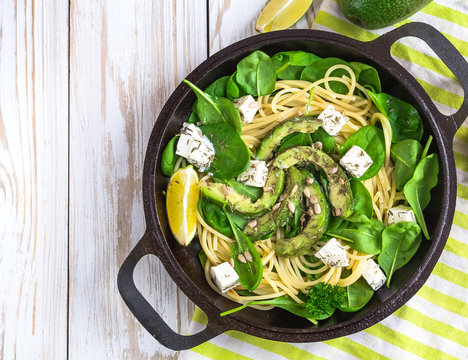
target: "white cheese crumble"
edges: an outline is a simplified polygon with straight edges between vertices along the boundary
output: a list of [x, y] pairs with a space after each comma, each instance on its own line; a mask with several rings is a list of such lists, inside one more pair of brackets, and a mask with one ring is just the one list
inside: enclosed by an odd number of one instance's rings
[[223, 293], [224, 293], [233, 288], [240, 285], [239, 277], [234, 268], [227, 261], [218, 265], [210, 268], [210, 273], [212, 278], [214, 282], [221, 291]]
[[371, 258], [366, 261], [362, 275], [366, 281], [372, 288], [375, 291], [379, 289], [386, 281], [386, 277], [384, 273], [377, 263], [375, 263]]
[[408, 206], [403, 205], [399, 205], [397, 206], [392, 208], [388, 210], [387, 215], [387, 225], [390, 225], [394, 223], [401, 222], [416, 222], [416, 219], [413, 210]]
[[360, 147], [356, 145], [353, 145], [340, 160], [340, 164], [352, 175], [357, 178], [360, 178], [369, 168], [372, 165], [373, 161], [369, 155]]
[[257, 187], [263, 187], [265, 186], [268, 174], [268, 169], [265, 161], [257, 160], [250, 160], [249, 167], [242, 173], [236, 179], [246, 185]]
[[196, 125], [188, 123], [184, 123], [182, 128], [180, 137], [178, 143], [177, 142], [176, 154], [186, 158], [187, 160], [201, 171], [206, 171], [209, 167], [215, 155], [214, 147], [210, 140], [208, 139]]
[[340, 112], [335, 109], [333, 105], [329, 105], [319, 114], [318, 119], [323, 121], [322, 127], [328, 134], [332, 136], [336, 136], [340, 132], [343, 127], [348, 121], [348, 117], [346, 117]]
[[253, 119], [260, 107], [257, 101], [253, 97], [252, 95], [248, 95], [238, 98], [237, 98], [232, 101], [234, 105], [239, 111], [241, 115], [242, 121], [244, 123], [252, 123]]
[[318, 258], [326, 265], [332, 267], [344, 267], [349, 265], [349, 260], [346, 249], [340, 244], [336, 238], [332, 238], [314, 255]]

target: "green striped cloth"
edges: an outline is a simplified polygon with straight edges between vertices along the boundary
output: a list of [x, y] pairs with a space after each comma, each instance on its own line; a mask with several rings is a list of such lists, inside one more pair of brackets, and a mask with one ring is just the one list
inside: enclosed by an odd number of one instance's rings
[[[449, 239], [441, 257], [425, 285], [409, 302], [390, 316], [374, 326], [353, 335], [318, 343], [290, 344], [266, 340], [234, 331], [229, 331], [195, 348], [180, 353], [179, 360], [216, 359], [253, 359], [257, 360], [298, 359], [468, 359], [468, 128], [468, 122], [466, 121], [454, 138], [454, 148], [458, 182], [456, 212]], [[413, 38], [407, 38], [392, 47], [392, 56], [412, 73], [431, 97], [440, 111], [447, 114], [454, 112], [462, 103], [463, 90], [455, 80], [453, 75], [423, 41]], [[433, 2], [406, 21], [417, 21], [431, 24], [444, 34], [468, 60], [468, 0], [437, 1]], [[336, 1], [324, 0], [312, 28], [340, 33], [363, 41], [369, 41], [394, 28], [390, 27], [375, 31], [366, 31], [348, 22], [342, 15]], [[207, 322], [205, 313], [196, 309], [189, 333], [197, 333]]]

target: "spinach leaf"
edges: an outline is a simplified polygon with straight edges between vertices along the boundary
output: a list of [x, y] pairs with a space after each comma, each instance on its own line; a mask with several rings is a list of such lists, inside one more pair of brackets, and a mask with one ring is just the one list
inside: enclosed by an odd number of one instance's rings
[[226, 180], [235, 178], [241, 173], [247, 169], [250, 161], [250, 156], [248, 148], [240, 136], [228, 125], [224, 123], [203, 125], [200, 128], [204, 135], [206, 135], [213, 144], [215, 151], [215, 155], [208, 170], [215, 177]]
[[334, 230], [338, 228], [346, 228], [347, 224], [343, 224], [344, 220], [343, 217], [339, 216], [331, 216], [330, 218], [326, 232], [332, 232], [332, 230]]
[[305, 67], [311, 64], [320, 59], [319, 57], [311, 53], [306, 52], [302, 51], [287, 51], [275, 54], [272, 58], [273, 65], [278, 78], [286, 80], [296, 80], [300, 79], [300, 76]]
[[228, 76], [224, 76], [220, 78], [219, 78], [209, 85], [204, 91], [206, 94], [217, 97], [222, 97], [226, 98], [226, 91], [227, 83], [230, 77]]
[[439, 166], [437, 154], [431, 154], [420, 161], [415, 170], [412, 178], [404, 185], [404, 194], [408, 202], [414, 211], [416, 219], [421, 227], [425, 237], [429, 240], [429, 236], [426, 224], [424, 218], [423, 211], [429, 203], [431, 198], [430, 191], [437, 185], [438, 181]]
[[247, 94], [242, 90], [240, 86], [236, 80], [237, 71], [235, 71], [229, 78], [226, 85], [226, 95], [228, 99], [232, 100], [243, 96]]
[[226, 215], [222, 208], [203, 197], [200, 197], [198, 204], [198, 210], [203, 219], [207, 222], [206, 223], [222, 234], [229, 237], [233, 236], [233, 233], [230, 224]]
[[282, 139], [280, 146], [277, 151], [278, 153], [291, 147], [300, 146], [310, 146], [312, 143], [311, 137], [309, 133], [305, 133], [297, 132], [290, 134]]
[[353, 222], [367, 222], [371, 220], [373, 213], [373, 204], [371, 195], [367, 189], [360, 181], [355, 179], [351, 179], [350, 184], [353, 195], [354, 203], [354, 211], [352, 215], [345, 220]]
[[161, 159], [161, 169], [163, 173], [167, 176], [172, 176], [174, 169], [175, 164], [178, 158], [178, 155], [176, 155], [176, 150], [178, 141], [180, 136], [176, 135], [178, 136], [173, 137], [166, 146], [162, 154]]
[[187, 121], [188, 123], [197, 124], [200, 120], [197, 114], [195, 113], [197, 112], [192, 112], [189, 117]]
[[[330, 67], [340, 64], [349, 65], [347, 62], [341, 59], [337, 58], [329, 57], [331, 58], [326, 58], [315, 61], [313, 64], [306, 67], [301, 74], [300, 79], [312, 82], [314, 82], [323, 78]], [[331, 89], [336, 93], [345, 94], [349, 92], [349, 90], [347, 86], [340, 82], [334, 81], [330, 81], [329, 84]], [[344, 75], [350, 76], [347, 70], [341, 69], [337, 69], [330, 74], [330, 76], [335, 77], [341, 77]], [[324, 85], [320, 85], [320, 86], [324, 87]]]
[[309, 318], [310, 316], [306, 308], [305, 302], [301, 304], [292, 299], [288, 296], [282, 296], [277, 298], [265, 300], [253, 301], [222, 313], [219, 315], [224, 316], [229, 315], [244, 309], [251, 305], [272, 305], [281, 308], [290, 312], [300, 317]]
[[349, 64], [356, 76], [357, 82], [366, 88], [368, 88], [374, 92], [381, 93], [381, 84], [380, 79], [378, 73], [376, 69], [366, 64], [359, 62], [350, 62]]
[[233, 179], [228, 180], [224, 182], [231, 187], [238, 193], [244, 195], [248, 197], [254, 202], [258, 200], [261, 197], [263, 193], [263, 189], [262, 188], [246, 185], [238, 181]]
[[294, 213], [294, 216], [290, 217], [286, 223], [284, 229], [284, 238], [288, 239], [293, 237], [297, 235], [301, 232], [302, 228], [300, 219], [301, 217], [304, 213], [304, 211], [301, 206], [297, 206]]
[[240, 114], [231, 101], [225, 98], [213, 96], [209, 95], [201, 90], [189, 81], [185, 80], [183, 81], [190, 86], [197, 96], [196, 108], [196, 112], [200, 120], [204, 125], [215, 124], [227, 124], [233, 128], [236, 133], [240, 134], [242, 125]]
[[201, 249], [198, 254], [198, 257], [201, 264], [204, 270], [207, 260], [207, 256], [203, 249]]
[[389, 286], [393, 273], [408, 263], [420, 246], [421, 240], [421, 229], [415, 222], [397, 222], [399, 223], [394, 223], [385, 228], [382, 234], [382, 251], [378, 258], [378, 262], [386, 274], [387, 278], [386, 286]]
[[334, 153], [335, 147], [335, 141], [334, 137], [330, 135], [321, 127], [319, 127], [315, 132], [311, 133], [310, 134], [313, 143], [317, 142], [321, 142], [322, 144], [322, 151], [330, 155]]
[[[261, 280], [263, 272], [263, 265], [259, 253], [249, 239], [237, 226], [234, 222], [229, 212], [225, 211], [226, 216], [229, 222], [235, 237], [235, 241], [231, 248], [231, 257], [234, 261], [234, 268], [239, 276], [239, 280], [242, 286], [247, 290], [251, 291], [257, 288]], [[238, 260], [242, 257], [245, 262]], [[248, 255], [250, 253], [251, 261]]]
[[253, 96], [259, 96], [271, 94], [275, 90], [276, 74], [271, 59], [268, 55], [261, 51], [255, 51], [243, 59], [237, 64], [237, 72], [236, 79], [243, 91]]
[[407, 182], [412, 177], [417, 164], [420, 160], [422, 151], [422, 146], [417, 140], [411, 139], [407, 139], [402, 141], [391, 146], [391, 158], [395, 165], [395, 173], [396, 187], [398, 191], [402, 190], [404, 186]]
[[371, 99], [379, 111], [387, 117], [392, 129], [392, 142], [397, 143], [406, 139], [414, 139], [420, 141], [423, 133], [423, 125], [419, 114], [413, 106], [393, 96], [383, 93], [375, 93], [369, 90], [368, 93]]
[[368, 125], [363, 127], [349, 137], [340, 149], [339, 152], [340, 157], [343, 157], [348, 150], [354, 145], [361, 147], [371, 158], [373, 162], [369, 169], [358, 179], [362, 181], [373, 177], [378, 173], [385, 161], [385, 143], [383, 131], [375, 126]]
[[429, 136], [423, 151], [421, 157], [421, 159], [424, 159], [427, 155], [429, 148], [432, 142], [433, 137], [432, 136], [431, 134], [430, 136]]
[[350, 246], [357, 251], [369, 254], [378, 254], [381, 252], [382, 242], [382, 232], [385, 227], [379, 220], [372, 218], [370, 222], [364, 223], [344, 223], [345, 227], [340, 227], [326, 232], [325, 235], [338, 238], [351, 243]]
[[372, 297], [374, 293], [373, 289], [368, 285], [364, 278], [360, 277], [357, 281], [350, 285], [345, 288], [346, 292], [346, 296], [343, 302], [338, 307], [339, 310], [346, 312], [354, 312], [359, 310], [368, 303], [368, 302]]

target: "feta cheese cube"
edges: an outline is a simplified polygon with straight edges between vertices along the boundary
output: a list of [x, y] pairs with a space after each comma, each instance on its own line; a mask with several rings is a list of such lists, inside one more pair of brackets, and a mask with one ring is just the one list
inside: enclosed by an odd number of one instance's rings
[[387, 215], [387, 225], [390, 225], [394, 223], [401, 222], [416, 222], [416, 219], [413, 210], [408, 206], [403, 205], [399, 205], [388, 210]]
[[349, 260], [346, 249], [338, 242], [336, 238], [332, 238], [314, 255], [318, 258], [326, 265], [332, 267], [344, 267], [349, 265]]
[[336, 136], [340, 132], [343, 127], [348, 121], [348, 117], [346, 117], [340, 112], [335, 109], [333, 105], [328, 105], [321, 113], [317, 118], [323, 122], [322, 127], [329, 135]]
[[366, 261], [362, 275], [366, 281], [372, 288], [375, 291], [379, 289], [386, 281], [386, 277], [384, 273], [377, 263], [376, 263], [371, 258]]
[[186, 158], [187, 160], [201, 171], [206, 171], [209, 167], [215, 155], [214, 147], [210, 140], [208, 139], [196, 125], [188, 123], [184, 123], [182, 128], [180, 137], [178, 143], [177, 142], [176, 154]]
[[242, 121], [244, 123], [252, 123], [254, 117], [257, 112], [260, 108], [258, 102], [254, 99], [252, 95], [247, 95], [242, 97], [237, 98], [232, 101], [234, 105], [239, 111], [241, 115]]
[[265, 161], [255, 160], [251, 160], [248, 168], [242, 173], [237, 177], [237, 180], [244, 183], [246, 185], [257, 187], [263, 187], [265, 186], [268, 174], [268, 169]]
[[353, 176], [359, 179], [369, 168], [372, 165], [373, 161], [371, 158], [363, 149], [356, 145], [353, 145], [340, 160], [340, 164]]
[[224, 293], [233, 288], [240, 285], [239, 277], [234, 268], [227, 261], [218, 265], [210, 268], [210, 274], [214, 282], [221, 291], [223, 293]]

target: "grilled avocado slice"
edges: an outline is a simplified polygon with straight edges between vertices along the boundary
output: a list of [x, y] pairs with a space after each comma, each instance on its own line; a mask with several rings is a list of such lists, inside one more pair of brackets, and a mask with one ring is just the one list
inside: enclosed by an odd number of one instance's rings
[[285, 121], [273, 128], [269, 134], [264, 137], [257, 150], [255, 158], [258, 160], [262, 160], [267, 161], [274, 150], [280, 143], [283, 138], [290, 134], [295, 132], [312, 133], [316, 131], [322, 124], [322, 121], [317, 119], [316, 117], [308, 116], [299, 116]]
[[301, 233], [296, 236], [289, 239], [279, 239], [276, 244], [275, 251], [277, 255], [287, 257], [293, 257], [305, 254], [309, 252], [312, 246], [323, 234], [327, 228], [330, 215], [327, 201], [320, 185], [306, 169], [301, 170], [304, 183], [304, 199], [306, 207], [306, 213], [308, 220]]
[[286, 169], [292, 166], [313, 163], [324, 171], [329, 182], [328, 189], [324, 189], [328, 192], [328, 198], [333, 209], [335, 215], [345, 218], [352, 215], [354, 203], [351, 189], [348, 178], [343, 169], [329, 156], [323, 152], [312, 146], [297, 146], [286, 150], [277, 156], [272, 165], [282, 169]]
[[237, 192], [231, 187], [221, 183], [210, 183], [201, 187], [201, 191], [202, 195], [214, 202], [222, 206], [227, 206], [233, 211], [241, 215], [250, 216], [256, 216], [267, 212], [276, 202], [283, 190], [285, 174], [283, 170], [276, 168], [271, 168], [269, 171], [265, 187], [269, 189], [268, 191], [264, 191], [262, 195], [258, 200], [254, 202], [248, 197]]
[[294, 213], [295, 208], [299, 205], [301, 199], [303, 188], [303, 181], [302, 176], [299, 170], [292, 166], [288, 170], [283, 194], [280, 197], [279, 202], [275, 204], [271, 210], [263, 215], [256, 218], [247, 224], [243, 230], [246, 235], [253, 241], [265, 239], [269, 238], [275, 231], [278, 227], [283, 226]]

